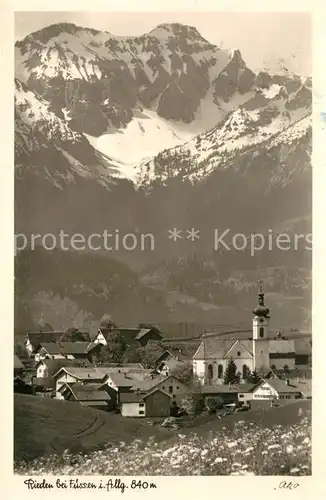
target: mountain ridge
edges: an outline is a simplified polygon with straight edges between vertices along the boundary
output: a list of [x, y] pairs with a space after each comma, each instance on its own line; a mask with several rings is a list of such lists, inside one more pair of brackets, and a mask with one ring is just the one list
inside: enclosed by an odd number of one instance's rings
[[[144, 293], [144, 301], [139, 303], [144, 320], [151, 316], [151, 292], [141, 280], [152, 280], [155, 286], [163, 287], [158, 298], [165, 303], [163, 309], [157, 308], [157, 315], [168, 316], [179, 322], [182, 315], [205, 316], [238, 314], [241, 297], [234, 302], [241, 287], [246, 287], [250, 273], [263, 279], [264, 267], [273, 269], [269, 282], [278, 298], [280, 314], [294, 322], [296, 306], [303, 322], [309, 308], [306, 291], [310, 286], [310, 255], [303, 252], [264, 251], [254, 257], [235, 251], [223, 255], [212, 250], [212, 230], [227, 228], [232, 232], [268, 234], [269, 229], [309, 232], [311, 224], [311, 82], [292, 74], [269, 74], [265, 71], [255, 72], [248, 68], [239, 50], [225, 50], [211, 44], [201, 36], [195, 27], [184, 27], [178, 23], [159, 25], [149, 33], [135, 37], [119, 37], [106, 32], [83, 28], [67, 22], [42, 29], [16, 43], [15, 160], [15, 187], [16, 233], [80, 233], [86, 236], [119, 228], [120, 233], [149, 232], [155, 235], [155, 252], [118, 252], [113, 257], [141, 274], [131, 279], [137, 282], [133, 294]], [[77, 302], [81, 304], [80, 317], [84, 315], [89, 294], [92, 298], [92, 314], [96, 315], [107, 289], [104, 284], [100, 300], [94, 293], [95, 287], [83, 283], [79, 291], [69, 285], [58, 308], [69, 306], [75, 314]], [[55, 295], [49, 295], [49, 282], [44, 271], [31, 298], [25, 287], [19, 295], [19, 303], [39, 308], [58, 302]], [[173, 227], [184, 230], [191, 228], [200, 228], [200, 240], [172, 242], [167, 236]], [[179, 273], [178, 266], [166, 269], [159, 263], [182, 255], [191, 262]], [[211, 254], [199, 270], [191, 261], [195, 255], [204, 255], [208, 249]], [[126, 277], [122, 300], [133, 300]], [[287, 296], [294, 309], [288, 315], [282, 308]], [[49, 253], [47, 267], [55, 269], [57, 257]], [[297, 302], [291, 295], [300, 289], [301, 283], [304, 289]], [[186, 278], [182, 298], [180, 293], [182, 271]], [[60, 258], [68, 277], [70, 265]], [[97, 265], [98, 277], [104, 263], [100, 258]], [[295, 285], [293, 289], [287, 285], [287, 273]], [[167, 275], [155, 282], [155, 272]], [[130, 318], [136, 319], [137, 313], [130, 307]], [[193, 285], [187, 277], [187, 272], [193, 273]], [[150, 274], [139, 271], [150, 265]], [[215, 264], [215, 260], [223, 262], [223, 270]], [[81, 276], [86, 276], [79, 258]], [[33, 273], [37, 273], [37, 263], [33, 262]], [[122, 317], [125, 311], [115, 305]], [[213, 276], [205, 274], [208, 266]], [[55, 281], [53, 293], [59, 288]]]

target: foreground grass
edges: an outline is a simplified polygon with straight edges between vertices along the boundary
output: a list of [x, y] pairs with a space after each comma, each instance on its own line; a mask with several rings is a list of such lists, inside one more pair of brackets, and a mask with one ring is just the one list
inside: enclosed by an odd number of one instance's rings
[[[79, 403], [55, 400], [31, 395], [14, 394], [14, 458], [16, 462], [32, 460], [42, 456], [63, 453], [67, 448], [73, 453], [84, 453], [92, 451], [109, 444], [114, 445], [118, 444], [122, 441], [129, 442], [136, 438], [146, 441], [154, 432], [142, 419], [126, 419], [113, 413], [96, 410], [81, 406]], [[171, 435], [168, 429], [156, 428], [155, 433], [157, 441], [165, 439]]]
[[288, 425], [276, 425], [272, 427], [264, 428], [256, 424], [238, 420], [232, 429], [225, 427], [212, 431], [204, 437], [195, 433], [181, 434], [167, 442], [158, 442], [152, 437], [146, 440], [135, 439], [130, 445], [123, 442], [116, 446], [110, 446], [100, 451], [73, 454], [67, 450], [61, 455], [56, 454], [28, 462], [21, 462], [14, 467], [17, 474], [32, 475], [52, 474], [57, 475], [186, 475], [292, 475], [299, 476], [311, 474], [311, 429], [309, 415], [304, 415], [299, 423]]

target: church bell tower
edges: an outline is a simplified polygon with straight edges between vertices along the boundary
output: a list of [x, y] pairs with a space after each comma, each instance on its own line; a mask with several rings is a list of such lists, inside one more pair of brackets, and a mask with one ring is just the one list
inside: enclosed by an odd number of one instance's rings
[[265, 296], [262, 285], [258, 294], [258, 305], [253, 311], [254, 316], [253, 321], [253, 343], [254, 369], [263, 372], [268, 371], [270, 366], [269, 357], [269, 344], [268, 329], [270, 317], [269, 314], [269, 310], [264, 304]]

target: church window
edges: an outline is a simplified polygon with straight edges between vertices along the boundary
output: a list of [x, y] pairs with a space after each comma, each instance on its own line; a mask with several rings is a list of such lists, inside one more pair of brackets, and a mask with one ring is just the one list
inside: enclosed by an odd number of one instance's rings
[[223, 376], [223, 365], [219, 364], [218, 367], [218, 377], [220, 380]]
[[213, 378], [213, 366], [214, 365], [210, 364], [208, 366], [208, 376], [210, 379]]
[[240, 356], [241, 354], [240, 350], [239, 352], [238, 350], [237, 355]]
[[264, 337], [264, 328], [262, 327], [260, 327], [259, 332], [259, 334], [261, 338]]

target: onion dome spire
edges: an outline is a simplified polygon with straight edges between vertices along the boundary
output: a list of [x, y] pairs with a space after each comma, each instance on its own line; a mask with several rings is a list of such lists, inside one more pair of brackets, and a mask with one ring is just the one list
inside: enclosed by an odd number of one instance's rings
[[264, 301], [265, 296], [263, 288], [262, 283], [260, 285], [260, 289], [258, 295], [258, 299], [259, 303], [257, 307], [253, 310], [253, 314], [256, 316], [269, 319], [269, 308], [266, 307]]

